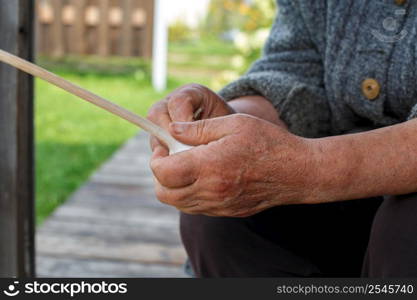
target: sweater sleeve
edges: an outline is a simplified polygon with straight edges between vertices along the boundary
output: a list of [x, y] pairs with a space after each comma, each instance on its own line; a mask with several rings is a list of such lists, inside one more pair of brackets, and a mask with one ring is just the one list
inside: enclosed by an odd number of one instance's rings
[[278, 0], [278, 13], [269, 37], [264, 47], [262, 57], [253, 64], [247, 73], [221, 90], [220, 95], [228, 101], [239, 97], [251, 95], [261, 95], [268, 99], [274, 106], [280, 114], [281, 119], [287, 124], [292, 133], [305, 137], [319, 137], [329, 135], [331, 131], [331, 114], [324, 87], [323, 64], [322, 59], [310, 36], [309, 29], [315, 30], [306, 25], [302, 17], [300, 5], [295, 4], [299, 1], [289, 0]]

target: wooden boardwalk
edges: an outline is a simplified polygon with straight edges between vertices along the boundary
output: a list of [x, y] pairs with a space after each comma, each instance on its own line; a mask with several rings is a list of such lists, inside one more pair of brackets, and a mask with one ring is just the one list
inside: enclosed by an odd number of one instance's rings
[[146, 135], [142, 132], [129, 141], [107, 162], [64, 204], [54, 212], [37, 231], [37, 274], [41, 277], [185, 277], [182, 266], [186, 256], [180, 241], [178, 226], [178, 214], [176, 210], [157, 201], [154, 195], [152, 174], [149, 168], [150, 152]]

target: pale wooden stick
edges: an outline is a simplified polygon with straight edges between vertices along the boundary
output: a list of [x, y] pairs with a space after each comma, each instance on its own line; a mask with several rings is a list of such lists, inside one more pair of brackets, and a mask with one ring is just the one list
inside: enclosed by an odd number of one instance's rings
[[166, 144], [169, 148], [171, 154], [187, 150], [191, 148], [191, 146], [185, 145], [176, 140], [166, 131], [152, 122], [133, 113], [111, 102], [56, 75], [36, 65], [0, 49], [0, 61], [10, 65], [27, 73], [40, 78], [60, 88], [109, 112], [138, 126], [149, 133], [155, 136]]

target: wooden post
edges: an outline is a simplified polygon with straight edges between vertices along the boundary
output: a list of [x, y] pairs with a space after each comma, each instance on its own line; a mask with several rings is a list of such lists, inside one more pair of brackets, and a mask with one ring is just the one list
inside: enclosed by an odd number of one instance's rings
[[132, 8], [133, 10], [132, 1], [130, 0], [123, 0], [122, 6], [123, 8], [123, 14], [122, 35], [122, 55], [127, 56], [131, 56], [132, 52]]
[[73, 1], [75, 5], [75, 13], [76, 17], [74, 21], [74, 26], [75, 32], [74, 41], [72, 42], [76, 43], [77, 47], [77, 53], [82, 55], [86, 54], [85, 31], [85, 0], [73, 0]]
[[109, 45], [110, 41], [109, 28], [109, 0], [101, 0], [100, 3], [100, 13], [99, 34], [99, 55], [104, 56], [110, 55], [109, 54]]
[[64, 53], [63, 43], [64, 44], [63, 38], [64, 30], [63, 32], [62, 14], [62, 10], [63, 6], [61, 0], [56, 0], [51, 2], [53, 8], [53, 12], [52, 35], [52, 42], [53, 48], [52, 55], [58, 57], [62, 56]]
[[152, 58], [153, 53], [153, 49], [154, 27], [154, 23], [155, 5], [155, 1], [157, 0], [144, 0], [146, 16], [145, 37], [145, 45], [143, 55], [147, 58]]
[[[0, 64], [0, 277], [34, 277], [34, 201], [33, 168], [34, 164], [33, 153], [33, 85], [32, 78], [4, 64]], [[32, 59], [34, 1], [20, 0], [15, 1], [5, 0], [0, 0], [0, 27], [1, 33], [0, 48], [11, 52], [28, 59]]]

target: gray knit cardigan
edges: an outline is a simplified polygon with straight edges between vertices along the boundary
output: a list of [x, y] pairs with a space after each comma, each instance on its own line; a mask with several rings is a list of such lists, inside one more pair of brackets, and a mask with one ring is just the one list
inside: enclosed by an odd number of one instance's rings
[[[404, 1], [400, 4], [395, 0], [278, 0], [278, 15], [261, 57], [244, 76], [224, 88], [220, 93], [227, 101], [244, 95], [263, 95], [272, 102], [293, 133], [307, 137], [317, 137], [386, 126], [405, 121], [410, 118], [417, 116], [417, 55], [417, 1], [413, 0]], [[371, 101], [363, 94], [362, 83], [367, 78], [374, 78], [380, 85], [379, 97]]]

